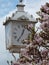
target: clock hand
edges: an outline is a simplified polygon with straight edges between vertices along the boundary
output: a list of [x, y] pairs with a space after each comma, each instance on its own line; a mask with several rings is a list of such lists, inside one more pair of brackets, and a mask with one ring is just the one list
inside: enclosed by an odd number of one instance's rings
[[23, 29], [21, 34], [20, 36], [17, 40], [18, 42], [23, 35], [25, 30], [25, 29]]

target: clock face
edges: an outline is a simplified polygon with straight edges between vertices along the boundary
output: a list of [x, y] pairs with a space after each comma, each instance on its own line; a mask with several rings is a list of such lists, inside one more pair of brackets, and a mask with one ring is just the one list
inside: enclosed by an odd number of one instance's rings
[[30, 33], [24, 26], [23, 24], [15, 24], [13, 27], [13, 40], [15, 44], [18, 43], [22, 43], [23, 40], [27, 38], [29, 33]]

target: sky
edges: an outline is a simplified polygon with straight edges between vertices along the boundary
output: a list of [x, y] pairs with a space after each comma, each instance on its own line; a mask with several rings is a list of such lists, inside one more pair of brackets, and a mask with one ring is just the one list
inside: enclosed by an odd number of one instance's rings
[[[11, 14], [17, 10], [16, 6], [19, 1], [20, 0], [0, 0], [0, 65], [8, 65], [7, 62], [7, 60], [12, 61], [10, 60], [14, 58], [12, 57], [11, 52], [10, 54], [8, 50], [6, 50], [5, 37], [5, 27], [3, 26], [3, 22], [4, 22], [7, 16], [11, 16]], [[49, 0], [25, 0], [23, 1], [26, 6], [25, 7], [25, 11], [26, 11], [30, 14], [32, 14], [36, 19], [38, 17], [36, 13], [38, 10], [39, 12], [39, 10], [41, 6], [42, 5], [43, 5], [47, 2], [49, 2]], [[17, 59], [18, 58], [18, 54], [16, 54]]]

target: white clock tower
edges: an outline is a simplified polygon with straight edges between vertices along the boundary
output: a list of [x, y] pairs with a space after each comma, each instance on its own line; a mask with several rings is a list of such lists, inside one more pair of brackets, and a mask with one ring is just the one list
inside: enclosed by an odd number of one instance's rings
[[17, 11], [11, 15], [13, 16], [11, 17], [10, 17], [6, 20], [4, 24], [5, 25], [5, 29], [6, 43], [6, 48], [11, 52], [15, 53], [19, 53], [21, 48], [24, 48], [26, 46], [22, 44], [22, 40], [27, 39], [27, 38], [30, 33], [31, 32], [27, 30], [25, 26], [27, 26], [27, 25], [32, 23], [34, 27], [36, 22], [35, 18], [33, 18], [33, 15], [30, 15], [26, 12], [24, 10], [25, 5], [23, 4], [23, 0], [19, 0], [19, 4], [17, 4]]

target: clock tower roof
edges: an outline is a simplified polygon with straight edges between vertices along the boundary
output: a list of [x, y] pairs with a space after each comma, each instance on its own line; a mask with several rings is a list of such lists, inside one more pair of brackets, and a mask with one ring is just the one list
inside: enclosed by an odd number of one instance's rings
[[23, 4], [23, 0], [19, 0], [19, 3], [15, 6], [17, 6], [17, 12], [16, 10], [14, 14], [13, 12], [11, 17], [7, 17], [6, 20], [6, 22], [4, 22], [4, 26], [7, 22], [7, 21], [10, 22], [7, 20], [17, 20], [15, 21], [19, 20], [18, 21], [22, 20], [26, 20], [26, 23], [28, 20], [28, 22], [32, 21], [30, 22], [36, 23], [37, 22], [35, 18], [34, 19], [33, 15], [27, 14], [29, 13], [24, 11], [24, 6], [26, 5]]

